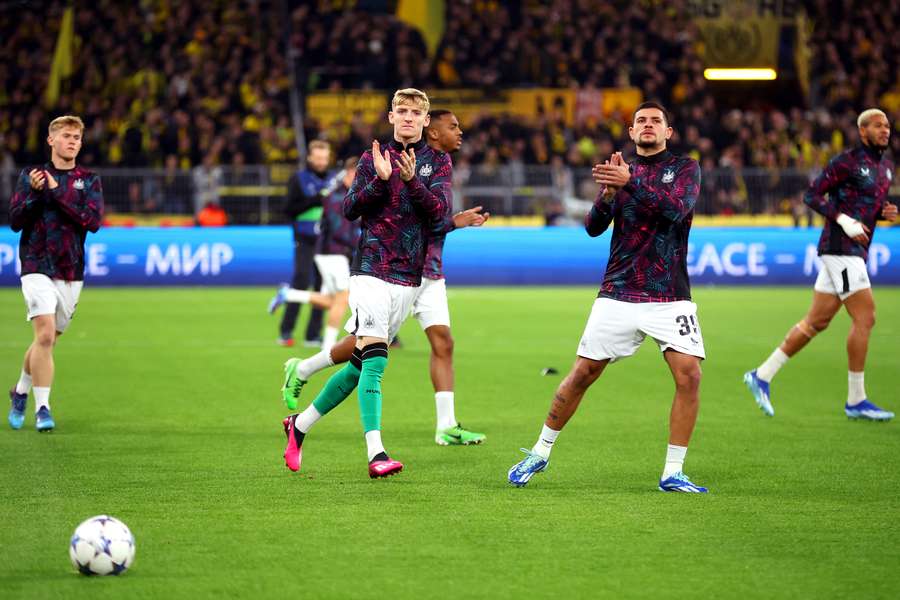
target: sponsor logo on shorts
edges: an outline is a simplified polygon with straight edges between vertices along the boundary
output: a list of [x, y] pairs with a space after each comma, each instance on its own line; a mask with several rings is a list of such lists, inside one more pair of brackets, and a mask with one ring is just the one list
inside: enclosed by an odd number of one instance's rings
[[375, 324], [374, 320], [371, 316], [367, 316], [364, 322], [364, 327], [368, 328], [372, 328]]

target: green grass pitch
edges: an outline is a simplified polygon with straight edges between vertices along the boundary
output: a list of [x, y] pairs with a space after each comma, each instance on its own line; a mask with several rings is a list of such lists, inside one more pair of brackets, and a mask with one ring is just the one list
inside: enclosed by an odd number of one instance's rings
[[[900, 424], [851, 423], [843, 415], [846, 387], [845, 337], [850, 319], [844, 313], [780, 373], [774, 384], [775, 419], [763, 417], [741, 382], [742, 372], [759, 364], [804, 313], [812, 294], [810, 289], [695, 289], [709, 359], [705, 363], [700, 416], [685, 471], [712, 492], [706, 496], [664, 494], [655, 490], [664, 457], [672, 384], [668, 371], [651, 341], [634, 357], [607, 369], [558, 441], [549, 469], [520, 490], [506, 484], [506, 471], [535, 440], [556, 386], [569, 368], [595, 292], [589, 288], [455, 289], [450, 294], [456, 344], [457, 417], [489, 437], [482, 447], [438, 447], [433, 443], [434, 403], [428, 372], [428, 343], [413, 320], [402, 329], [403, 350], [392, 351], [384, 385], [384, 437], [388, 450], [408, 467], [392, 479], [369, 481], [355, 395], [315, 427], [307, 439], [302, 472], [293, 475], [283, 466], [281, 364], [293, 351], [275, 346], [276, 319], [264, 313], [269, 289], [85, 289], [76, 319], [56, 350], [57, 376], [51, 400], [58, 427], [51, 435], [34, 432], [31, 400], [24, 430], [0, 429], [0, 598], [211, 598], [646, 597], [671, 591], [687, 597], [895, 597], [900, 555]], [[74, 573], [67, 555], [68, 539], [79, 521], [101, 512], [118, 516], [130, 526], [137, 539], [136, 563], [122, 578], [87, 578]], [[900, 289], [877, 289], [878, 320], [869, 351], [867, 390], [874, 402], [900, 410], [897, 388]], [[12, 385], [31, 335], [19, 290], [0, 290], [0, 347], [5, 385]], [[326, 379], [319, 375], [303, 393], [308, 402]], [[558, 376], [540, 376], [543, 367], [559, 368]]]

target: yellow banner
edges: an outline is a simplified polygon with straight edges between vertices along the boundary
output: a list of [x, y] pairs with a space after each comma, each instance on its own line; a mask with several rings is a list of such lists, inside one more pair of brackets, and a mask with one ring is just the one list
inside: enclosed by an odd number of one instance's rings
[[702, 56], [706, 67], [763, 67], [776, 68], [778, 64], [778, 51], [781, 26], [781, 20], [777, 18], [745, 18], [739, 19], [726, 16], [715, 19], [695, 19], [702, 36]]
[[563, 116], [565, 123], [573, 123], [575, 114], [576, 94], [575, 90], [569, 89], [536, 88], [532, 89], [514, 89], [509, 91], [509, 98], [508, 113], [528, 117], [559, 115]]
[[306, 100], [306, 110], [308, 115], [318, 120], [322, 126], [328, 127], [339, 121], [349, 121], [358, 112], [366, 122], [373, 124], [385, 120], [389, 109], [389, 100], [383, 92], [325, 92], [310, 94]]
[[444, 18], [445, 12], [444, 0], [399, 0], [396, 13], [398, 19], [418, 29], [421, 33], [428, 49], [429, 56], [433, 56], [444, 34], [445, 22]]
[[[595, 122], [619, 114], [627, 117], [643, 99], [641, 91], [636, 88], [609, 88], [590, 90], [537, 88], [533, 89], [514, 89], [489, 93], [476, 89], [435, 90], [428, 93], [432, 109], [451, 110], [465, 129], [480, 116], [508, 114], [532, 119], [542, 114], [549, 117], [559, 115], [567, 125], [591, 120]], [[386, 92], [361, 92], [324, 92], [309, 94], [306, 103], [307, 115], [317, 120], [323, 128], [342, 130], [355, 114], [359, 114], [364, 121], [373, 125], [385, 122], [389, 108], [390, 95]]]
[[66, 79], [72, 75], [73, 67], [74, 17], [73, 13], [74, 9], [70, 6], [66, 8], [63, 14], [45, 94], [45, 106], [51, 108], [55, 106], [59, 98], [62, 79]]

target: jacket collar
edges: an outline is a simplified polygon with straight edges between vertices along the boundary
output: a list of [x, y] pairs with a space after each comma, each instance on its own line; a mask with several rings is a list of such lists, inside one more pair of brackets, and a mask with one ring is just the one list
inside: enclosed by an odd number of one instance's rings
[[665, 149], [657, 153], [647, 156], [637, 155], [636, 160], [638, 163], [647, 165], [659, 163], [670, 159], [673, 155], [669, 150]]
[[884, 153], [884, 150], [879, 149], [869, 146], [865, 144], [861, 143], [859, 147], [868, 155], [875, 161], [880, 161]]
[[398, 152], [402, 152], [409, 148], [413, 148], [416, 153], [418, 153], [427, 146], [425, 136], [423, 130], [423, 134], [419, 141], [409, 145], [405, 146], [400, 142], [396, 140], [392, 140], [389, 145]]

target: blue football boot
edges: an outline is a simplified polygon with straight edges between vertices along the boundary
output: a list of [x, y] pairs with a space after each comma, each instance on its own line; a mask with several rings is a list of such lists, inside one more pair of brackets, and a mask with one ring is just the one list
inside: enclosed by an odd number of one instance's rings
[[53, 430], [55, 426], [55, 423], [51, 415], [50, 411], [46, 406], [42, 406], [36, 413], [36, 428], [38, 432], [49, 432]]
[[893, 412], [882, 409], [866, 399], [855, 405], [845, 405], [845, 414], [851, 419], [858, 419], [885, 422], [890, 420], [895, 416]]
[[689, 479], [683, 472], [679, 471], [668, 478], [659, 482], [659, 490], [666, 492], [699, 493], [708, 493], [708, 489], [704, 487], [698, 486], [692, 483]]
[[520, 450], [528, 455], [524, 459], [512, 467], [508, 472], [508, 479], [511, 484], [520, 487], [525, 486], [534, 474], [544, 471], [549, 464], [548, 460], [529, 450], [523, 448]]
[[21, 429], [23, 425], [25, 417], [25, 411], [28, 394], [17, 394], [14, 388], [9, 391], [9, 395], [11, 402], [11, 407], [8, 416], [8, 421], [11, 427], [16, 430]]
[[744, 382], [753, 395], [756, 402], [760, 409], [768, 416], [774, 416], [774, 409], [771, 403], [770, 396], [770, 383], [760, 379], [757, 375], [756, 369], [744, 374]]

